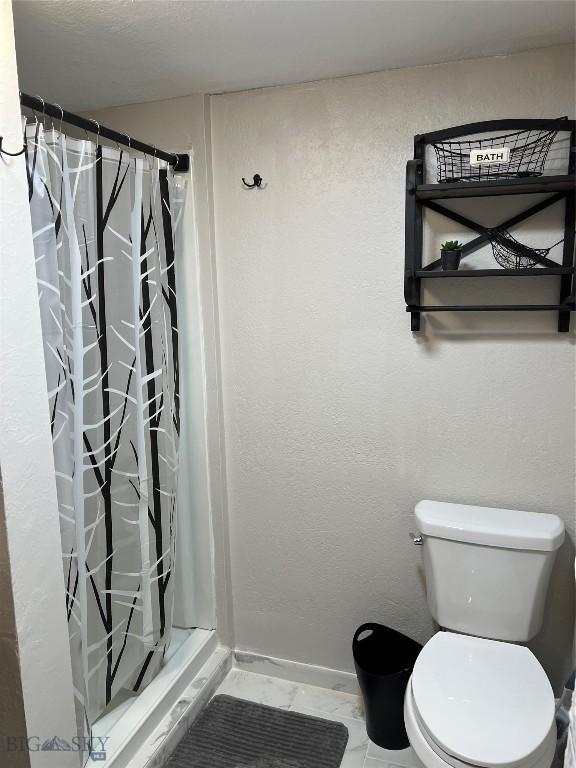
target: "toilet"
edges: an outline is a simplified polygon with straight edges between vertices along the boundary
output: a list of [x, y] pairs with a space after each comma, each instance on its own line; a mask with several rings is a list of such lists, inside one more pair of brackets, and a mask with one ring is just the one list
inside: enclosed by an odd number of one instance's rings
[[428, 605], [441, 630], [428, 641], [418, 657], [406, 689], [404, 711], [406, 731], [413, 750], [425, 768], [472, 768], [549, 768], [554, 755], [556, 739], [554, 694], [545, 672], [530, 650], [521, 644], [535, 636], [541, 627], [549, 580], [556, 553], [564, 539], [564, 523], [555, 515], [421, 500], [414, 511], [420, 536], [413, 538], [422, 548]]

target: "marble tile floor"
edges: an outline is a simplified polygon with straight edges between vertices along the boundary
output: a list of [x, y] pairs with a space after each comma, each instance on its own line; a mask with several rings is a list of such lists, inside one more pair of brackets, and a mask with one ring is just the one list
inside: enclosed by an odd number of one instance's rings
[[233, 668], [214, 694], [226, 694], [272, 706], [341, 722], [348, 728], [349, 739], [341, 768], [416, 768], [421, 765], [411, 748], [400, 751], [390, 751], [382, 749], [371, 742], [367, 736], [361, 700], [359, 696], [338, 691], [289, 681]]

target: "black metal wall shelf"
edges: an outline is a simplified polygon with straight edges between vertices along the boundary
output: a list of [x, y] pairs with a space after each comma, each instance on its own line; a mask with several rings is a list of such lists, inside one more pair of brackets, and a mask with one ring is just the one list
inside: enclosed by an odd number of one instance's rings
[[[420, 330], [421, 314], [429, 312], [459, 312], [558, 311], [558, 331], [567, 332], [570, 328], [570, 313], [576, 310], [576, 274], [574, 256], [574, 246], [576, 219], [576, 121], [563, 119], [549, 120], [536, 119], [491, 121], [463, 125], [414, 137], [414, 158], [408, 161], [406, 175], [405, 266], [404, 294], [407, 306], [406, 311], [411, 314], [411, 329], [416, 332]], [[466, 244], [462, 250], [463, 258], [491, 240], [485, 228], [472, 219], [438, 204], [434, 200], [519, 195], [547, 195], [530, 207], [492, 228], [492, 232], [504, 231], [560, 201], [564, 201], [564, 238], [561, 264], [547, 257], [541, 259], [542, 266], [524, 269], [465, 269], [454, 271], [439, 271], [439, 259], [424, 266], [422, 260], [424, 209], [432, 210], [478, 233], [477, 237]], [[425, 184], [425, 154], [427, 145], [460, 137], [502, 131], [519, 131], [537, 129], [568, 132], [570, 137], [569, 148], [568, 173], [564, 175], [526, 177], [477, 181], [465, 181]], [[423, 305], [420, 300], [422, 280], [444, 278], [548, 277], [559, 276], [559, 302], [555, 304], [449, 305]]]
[[423, 200], [448, 199], [455, 198], [525, 194], [549, 193], [563, 191], [570, 191], [576, 185], [576, 177], [568, 175], [543, 177], [531, 178], [506, 179], [482, 182], [459, 182], [436, 184], [421, 184], [416, 187], [416, 198]]
[[475, 312], [484, 311], [500, 312], [507, 311], [575, 311], [575, 305], [573, 304], [558, 304], [536, 305], [531, 304], [517, 305], [422, 305], [411, 307], [407, 307], [405, 311], [415, 314], [422, 312], [450, 312], [471, 311]]
[[478, 269], [447, 271], [435, 271], [424, 269], [415, 271], [414, 275], [419, 278], [427, 279], [432, 278], [464, 278], [487, 277], [534, 277], [568, 275], [574, 275], [574, 268], [570, 267], [545, 268], [540, 267], [536, 268], [516, 269], [505, 269], [501, 268], [489, 269]]

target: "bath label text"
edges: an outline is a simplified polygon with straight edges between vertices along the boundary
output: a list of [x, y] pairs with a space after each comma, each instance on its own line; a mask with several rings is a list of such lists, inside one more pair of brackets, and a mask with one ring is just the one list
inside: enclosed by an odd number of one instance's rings
[[494, 148], [485, 149], [471, 150], [470, 155], [470, 166], [496, 163], [510, 163], [510, 147], [492, 147]]

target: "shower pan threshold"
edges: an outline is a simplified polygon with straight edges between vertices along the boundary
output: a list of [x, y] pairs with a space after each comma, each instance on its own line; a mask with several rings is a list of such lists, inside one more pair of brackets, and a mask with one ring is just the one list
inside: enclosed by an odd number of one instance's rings
[[92, 729], [95, 751], [105, 751], [105, 761], [96, 763], [89, 758], [86, 766], [99, 764], [108, 768], [124, 768], [132, 763], [132, 757], [137, 754], [149, 736], [178, 701], [183, 692], [190, 684], [217, 648], [217, 639], [215, 630], [192, 629], [185, 640], [183, 630], [176, 630], [174, 647], [169, 647], [166, 654], [166, 663], [154, 680], [140, 694], [120, 699], [115, 707], [109, 710], [96, 721]]

